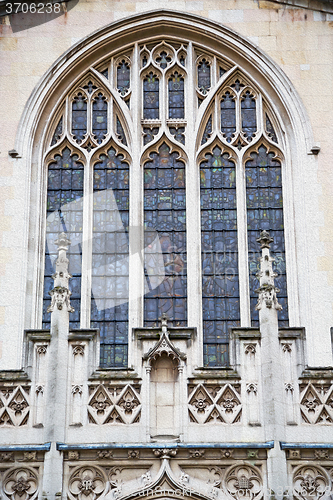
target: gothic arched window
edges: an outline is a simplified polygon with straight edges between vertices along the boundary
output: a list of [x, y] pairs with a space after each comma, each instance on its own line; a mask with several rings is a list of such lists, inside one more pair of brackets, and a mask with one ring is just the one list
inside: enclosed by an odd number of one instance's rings
[[232, 327], [258, 325], [258, 316], [255, 310], [258, 263], [258, 237], [261, 230], [269, 230], [274, 239], [273, 250], [282, 310], [279, 314], [280, 325], [288, 326], [288, 316], [282, 186], [285, 157], [281, 128], [268, 96], [264, 95], [259, 86], [229, 58], [190, 41], [157, 38], [133, 44], [100, 60], [72, 84], [53, 117], [44, 158], [48, 175], [43, 327], [49, 327], [48, 292], [51, 288], [55, 250], [53, 242], [60, 231], [67, 231], [72, 242], [69, 253], [73, 305], [76, 311], [71, 318], [71, 328], [99, 328], [101, 341], [101, 367], [126, 367], [128, 362], [129, 330], [135, 326], [156, 327], [163, 312], [168, 316], [171, 325], [197, 327], [202, 344], [204, 366], [228, 367], [229, 332]]

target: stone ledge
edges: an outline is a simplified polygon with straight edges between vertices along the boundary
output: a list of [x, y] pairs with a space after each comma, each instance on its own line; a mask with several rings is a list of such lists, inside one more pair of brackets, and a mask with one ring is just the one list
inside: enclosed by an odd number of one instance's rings
[[30, 382], [31, 380], [26, 372], [22, 369], [20, 370], [4, 370], [0, 371], [0, 381], [4, 382], [6, 381], [11, 382], [22, 381], [26, 382]]

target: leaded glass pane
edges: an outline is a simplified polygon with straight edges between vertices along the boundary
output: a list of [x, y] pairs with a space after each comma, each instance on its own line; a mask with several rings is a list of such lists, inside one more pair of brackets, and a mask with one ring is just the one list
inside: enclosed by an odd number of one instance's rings
[[235, 103], [235, 99], [233, 95], [228, 91], [222, 96], [221, 105], [221, 130], [224, 137], [228, 140], [226, 141], [230, 143], [236, 131], [236, 122]]
[[93, 223], [92, 270], [91, 328], [100, 329], [101, 353], [101, 366], [127, 367], [128, 325], [128, 261], [129, 257], [128, 236], [129, 214], [129, 165], [123, 161], [123, 155], [117, 155], [114, 149], [110, 148], [107, 153], [100, 156], [100, 161], [94, 165], [94, 200]]
[[87, 104], [86, 97], [82, 93], [78, 93], [78, 95], [74, 99], [72, 105], [72, 133], [75, 140], [79, 143], [81, 143], [87, 132]]
[[210, 67], [209, 63], [206, 59], [202, 59], [198, 66], [198, 87], [201, 93], [203, 94], [207, 94], [211, 86], [211, 78]]
[[259, 315], [255, 308], [258, 296], [255, 290], [260, 286], [256, 274], [259, 270], [259, 263], [258, 258], [260, 254], [259, 245], [256, 240], [263, 229], [269, 232], [274, 241], [271, 245], [271, 253], [275, 260], [273, 267], [278, 276], [275, 280], [275, 284], [281, 291], [277, 294], [279, 302], [283, 305], [283, 310], [278, 313], [280, 326], [288, 326], [288, 314], [286, 276], [283, 211], [281, 165], [279, 160], [274, 159], [275, 153], [268, 153], [266, 146], [260, 145], [258, 152], [251, 153], [252, 160], [247, 161], [245, 166], [248, 234], [249, 268], [251, 314], [252, 326], [259, 326]]
[[173, 135], [176, 140], [183, 144], [185, 144], [185, 134], [184, 136], [185, 131], [185, 127], [170, 127], [169, 129], [171, 134]]
[[83, 166], [76, 154], [71, 155], [71, 150], [67, 146], [60, 154], [56, 155], [53, 162], [48, 166], [47, 211], [45, 263], [43, 305], [43, 328], [50, 328], [50, 313], [46, 313], [51, 301], [48, 292], [54, 288], [54, 281], [52, 277], [55, 271], [55, 263], [58, 253], [58, 248], [55, 243], [61, 232], [66, 232], [68, 237], [71, 242], [67, 254], [69, 261], [69, 273], [73, 276], [69, 283], [69, 287], [72, 293], [71, 304], [76, 311], [70, 314], [70, 329], [80, 327], [81, 268], [81, 250], [83, 215], [82, 205], [84, 174]]
[[277, 139], [274, 129], [270, 120], [267, 114], [266, 115], [266, 130], [267, 134], [273, 141], [277, 143], [278, 142]]
[[167, 66], [171, 61], [171, 57], [164, 51], [162, 51], [159, 56], [159, 57], [156, 58], [156, 62], [159, 64], [162, 69], [165, 69]]
[[256, 117], [256, 102], [253, 95], [248, 91], [246, 91], [241, 100], [242, 131], [249, 142], [255, 135], [257, 130]]
[[[179, 155], [175, 152], [170, 154], [170, 148], [164, 143], [159, 149], [158, 153], [150, 153], [151, 160], [146, 163], [144, 169], [144, 212], [145, 234], [145, 275], [149, 292], [145, 295], [144, 306], [144, 320], [145, 326], [157, 326], [159, 319], [164, 312], [175, 326], [185, 326], [187, 319], [187, 305], [186, 300], [187, 292], [186, 269], [186, 223], [185, 190], [185, 165], [177, 159]], [[159, 256], [151, 249], [153, 242], [156, 238], [156, 230], [158, 234], [159, 244], [158, 248], [162, 253], [164, 265], [163, 271], [155, 266]]]
[[203, 135], [201, 142], [201, 145], [207, 142], [209, 139], [212, 133], [212, 116], [210, 116], [207, 122]]
[[144, 145], [145, 145], [152, 141], [159, 131], [159, 128], [157, 127], [144, 127], [143, 129], [144, 135], [143, 142], [144, 140]]
[[184, 79], [176, 72], [170, 77], [168, 82], [169, 98], [169, 118], [174, 119], [179, 119], [184, 118]]
[[107, 132], [107, 113], [108, 105], [105, 97], [102, 93], [98, 93], [93, 102], [92, 121], [92, 131], [94, 135], [95, 140], [97, 140], [98, 144], [102, 143], [106, 136]]
[[52, 138], [51, 145], [52, 146], [56, 144], [60, 139], [62, 134], [63, 128], [63, 118], [61, 117], [55, 130]]
[[228, 366], [228, 356], [229, 328], [239, 326], [240, 318], [238, 268], [237, 225], [235, 165], [227, 153], [222, 154], [221, 150], [217, 145], [211, 153], [206, 154], [206, 160], [200, 164], [201, 210], [201, 228], [203, 316], [204, 360], [204, 366]]
[[118, 64], [117, 71], [117, 88], [121, 95], [124, 96], [129, 91], [130, 87], [130, 68], [129, 63], [124, 60], [123, 59], [119, 65]]
[[127, 146], [127, 142], [125, 134], [122, 126], [120, 121], [118, 117], [117, 116], [116, 121], [117, 135], [119, 139], [123, 144]]
[[144, 104], [143, 115], [144, 119], [159, 119], [159, 81], [157, 77], [151, 71], [144, 80], [143, 83], [143, 96]]

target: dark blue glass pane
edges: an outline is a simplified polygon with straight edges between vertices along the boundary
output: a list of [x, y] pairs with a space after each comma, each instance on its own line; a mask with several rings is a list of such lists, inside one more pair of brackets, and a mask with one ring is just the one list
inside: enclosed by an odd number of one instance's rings
[[62, 134], [63, 126], [63, 119], [61, 116], [61, 119], [60, 119], [53, 135], [51, 143], [51, 146], [57, 143], [59, 140]]
[[[177, 159], [178, 153], [170, 153], [169, 147], [164, 143], [159, 149], [158, 153], [150, 153], [151, 160], [145, 164], [144, 173], [144, 211], [145, 233], [145, 273], [146, 281], [149, 292], [145, 294], [144, 307], [144, 318], [145, 326], [157, 326], [159, 319], [164, 312], [175, 326], [186, 325], [187, 317], [186, 245], [185, 177], [185, 168], [183, 163]], [[153, 250], [158, 231], [159, 246]], [[159, 257], [163, 258], [162, 267], [158, 267]]]
[[242, 130], [245, 136], [250, 142], [255, 135], [257, 129], [256, 118], [256, 102], [253, 95], [248, 91], [246, 91], [241, 100]]
[[159, 57], [156, 58], [156, 62], [159, 64], [162, 69], [165, 69], [167, 66], [171, 61], [171, 57], [164, 51], [162, 51], [159, 56]]
[[123, 59], [119, 65], [118, 64], [117, 71], [117, 88], [120, 93], [122, 96], [126, 95], [126, 94], [130, 88], [130, 67], [128, 63], [124, 60]]
[[221, 105], [221, 130], [224, 136], [228, 140], [226, 141], [230, 143], [234, 137], [236, 130], [236, 122], [235, 103], [235, 99], [233, 95], [228, 91], [222, 96]]
[[100, 155], [100, 161], [94, 165], [94, 202], [93, 225], [92, 263], [91, 327], [100, 329], [101, 353], [101, 366], [127, 367], [128, 321], [128, 277], [129, 273], [128, 262], [129, 255], [128, 240], [129, 200], [129, 165], [123, 161], [123, 155], [117, 155], [114, 149], [110, 148], [107, 154]]
[[266, 130], [267, 134], [273, 141], [277, 143], [278, 142], [277, 139], [274, 129], [270, 120], [267, 114], [266, 115]]
[[170, 127], [169, 129], [171, 134], [174, 136], [176, 140], [183, 144], [185, 144], [185, 137], [184, 133], [185, 131], [185, 127], [177, 127], [179, 128], [174, 127]]
[[120, 121], [118, 117], [116, 119], [117, 134], [120, 141], [125, 145], [127, 145], [127, 142], [125, 134], [122, 126]]
[[92, 120], [92, 131], [96, 140], [99, 144], [105, 139], [107, 132], [107, 113], [108, 105], [106, 99], [102, 93], [98, 93], [98, 95], [94, 99], [93, 103]]
[[204, 94], [207, 94], [211, 86], [211, 78], [210, 67], [209, 63], [206, 59], [202, 59], [198, 66], [198, 87], [200, 91]]
[[50, 314], [46, 311], [50, 303], [49, 291], [53, 289], [54, 283], [52, 276], [55, 271], [55, 263], [57, 256], [57, 248], [54, 243], [62, 231], [66, 232], [69, 239], [73, 243], [69, 247], [67, 254], [69, 261], [69, 272], [73, 276], [69, 283], [69, 287], [72, 293], [71, 302], [76, 311], [70, 314], [70, 328], [79, 328], [80, 318], [81, 272], [81, 250], [83, 215], [81, 199], [83, 195], [84, 172], [82, 163], [78, 161], [78, 156], [71, 153], [70, 149], [66, 147], [61, 154], [56, 155], [53, 162], [48, 166], [47, 211], [46, 236], [46, 245], [44, 279], [43, 316], [43, 328], [50, 328]]
[[159, 81], [157, 77], [151, 71], [144, 80], [143, 83], [143, 98], [144, 104], [143, 115], [144, 119], [159, 119]]
[[75, 140], [79, 143], [81, 143], [84, 137], [87, 132], [87, 106], [86, 97], [80, 92], [74, 99], [72, 106], [72, 133]]
[[207, 122], [203, 135], [201, 142], [201, 145], [207, 142], [209, 139], [212, 133], [212, 116], [210, 116]]
[[169, 98], [169, 118], [178, 119], [184, 118], [184, 80], [176, 71], [171, 77], [168, 82]]
[[144, 145], [145, 145], [152, 141], [159, 131], [159, 128], [157, 127], [145, 127], [143, 128], [144, 136]]
[[205, 366], [228, 366], [228, 356], [229, 329], [240, 324], [237, 229], [235, 166], [227, 153], [223, 154], [220, 148], [216, 146], [212, 153], [206, 154], [206, 160], [200, 164], [201, 210], [201, 239], [202, 261], [202, 290], [203, 312], [204, 362]]
[[256, 274], [259, 270], [260, 247], [256, 240], [262, 230], [267, 230], [275, 240], [271, 245], [271, 253], [275, 260], [273, 267], [278, 276], [275, 280], [276, 285], [281, 291], [277, 294], [279, 302], [283, 307], [283, 311], [279, 311], [279, 326], [288, 326], [288, 315], [285, 254], [284, 234], [281, 166], [280, 161], [274, 158], [274, 153], [268, 153], [265, 146], [261, 145], [258, 152], [251, 153], [252, 159], [245, 164], [248, 235], [249, 265], [251, 316], [252, 326], [258, 326], [259, 316], [255, 308], [258, 296], [254, 291], [260, 286]]

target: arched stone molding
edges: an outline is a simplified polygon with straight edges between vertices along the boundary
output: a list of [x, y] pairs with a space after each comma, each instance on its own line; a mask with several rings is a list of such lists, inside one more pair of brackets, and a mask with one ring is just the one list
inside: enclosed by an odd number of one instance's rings
[[[239, 69], [265, 96], [269, 96], [269, 103], [278, 122], [285, 141], [286, 166], [284, 176], [285, 191], [284, 196], [285, 210], [289, 215], [286, 229], [287, 253], [289, 257], [288, 268], [288, 282], [291, 326], [299, 326], [300, 316], [308, 331], [312, 332], [310, 300], [307, 280], [299, 275], [309, 276], [307, 260], [298, 249], [306, 248], [305, 203], [301, 189], [294, 190], [295, 179], [302, 180], [302, 166], [307, 162], [309, 166], [315, 167], [314, 158], [305, 156], [313, 145], [313, 137], [309, 119], [302, 102], [291, 82], [281, 69], [260, 49], [231, 29], [214, 22], [192, 14], [163, 10], [159, 10], [133, 16], [113, 23], [95, 32], [72, 47], [61, 56], [44, 75], [32, 93], [25, 107], [17, 132], [15, 147], [21, 157], [17, 160], [24, 171], [29, 172], [27, 179], [27, 197], [25, 202], [32, 218], [38, 222], [41, 218], [40, 208], [42, 206], [39, 186], [43, 185], [43, 176], [41, 167], [44, 139], [49, 122], [54, 119], [54, 114], [67, 93], [69, 86], [83, 78], [91, 66], [96, 67], [103, 64], [107, 54], [115, 53], [120, 48], [124, 49], [135, 41], [161, 38], [176, 38], [181, 42], [187, 40], [206, 48], [209, 52], [222, 55], [225, 60]], [[34, 275], [33, 296], [26, 296], [26, 324], [37, 326], [39, 319], [37, 304], [37, 283], [41, 278], [40, 273], [36, 272], [43, 237], [39, 222], [25, 234], [26, 246], [30, 251], [26, 272], [30, 277]], [[124, 115], [128, 113], [126, 105], [119, 95], [113, 97]], [[299, 298], [298, 289], [303, 289], [301, 302]], [[296, 223], [297, 233], [295, 238], [294, 212]], [[309, 351], [314, 351], [310, 340]]]

